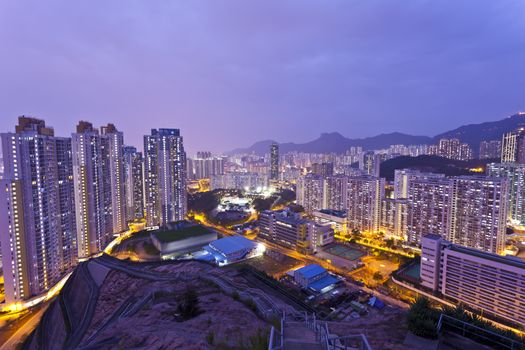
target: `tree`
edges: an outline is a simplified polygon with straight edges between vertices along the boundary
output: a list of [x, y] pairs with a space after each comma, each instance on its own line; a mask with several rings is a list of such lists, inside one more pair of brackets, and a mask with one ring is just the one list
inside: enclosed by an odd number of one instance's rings
[[407, 319], [409, 330], [414, 334], [426, 338], [435, 339], [437, 336], [437, 321], [439, 317], [439, 313], [431, 307], [428, 299], [424, 297], [418, 297], [410, 308]]
[[383, 278], [382, 274], [378, 271], [376, 271], [373, 275], [373, 279], [376, 280], [382, 280]]
[[200, 314], [198, 294], [192, 289], [187, 289], [183, 296], [181, 301], [178, 306], [178, 310], [183, 320], [187, 320], [192, 318]]

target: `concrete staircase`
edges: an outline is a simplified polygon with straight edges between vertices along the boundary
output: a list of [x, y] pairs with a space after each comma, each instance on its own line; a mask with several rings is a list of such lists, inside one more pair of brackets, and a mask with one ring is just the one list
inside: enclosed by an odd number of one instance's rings
[[305, 312], [303, 313], [283, 314], [281, 320], [280, 327], [271, 327], [268, 350], [371, 350], [366, 337], [362, 334], [357, 334], [344, 336], [340, 336], [330, 333], [327, 323], [318, 321], [314, 314], [310, 315]]
[[323, 349], [315, 331], [308, 327], [305, 322], [293, 321], [285, 321], [284, 326], [284, 350], [314, 350]]

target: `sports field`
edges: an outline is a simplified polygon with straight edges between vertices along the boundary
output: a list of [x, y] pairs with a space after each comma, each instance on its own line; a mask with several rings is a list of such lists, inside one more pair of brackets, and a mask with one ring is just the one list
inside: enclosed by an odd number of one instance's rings
[[324, 249], [327, 253], [349, 260], [355, 260], [359, 258], [364, 255], [365, 255], [365, 253], [357, 249], [356, 249], [341, 245], [334, 245]]

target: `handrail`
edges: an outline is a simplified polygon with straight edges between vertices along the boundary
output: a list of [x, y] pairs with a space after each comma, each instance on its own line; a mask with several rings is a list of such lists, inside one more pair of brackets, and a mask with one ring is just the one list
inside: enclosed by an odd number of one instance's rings
[[440, 316], [437, 327], [438, 334], [441, 330], [443, 324], [446, 324], [457, 329], [461, 329], [463, 337], [466, 332], [473, 334], [477, 337], [482, 338], [486, 340], [490, 340], [494, 344], [500, 345], [509, 349], [515, 349], [515, 345], [523, 345], [524, 343], [497, 333], [466, 322], [448, 315], [442, 313]]

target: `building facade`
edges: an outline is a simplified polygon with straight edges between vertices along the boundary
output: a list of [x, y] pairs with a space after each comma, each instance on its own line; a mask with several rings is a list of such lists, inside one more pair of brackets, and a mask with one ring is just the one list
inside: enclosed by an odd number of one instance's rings
[[503, 257], [499, 255], [461, 246], [445, 241], [440, 235], [426, 235], [422, 240], [421, 273], [421, 284], [446, 297], [465, 304], [470, 308], [480, 311], [485, 315], [495, 316], [518, 325], [525, 325], [525, 261], [512, 257]]
[[142, 219], [144, 216], [144, 203], [143, 180], [143, 158], [142, 153], [137, 151], [135, 147], [125, 146], [123, 149], [123, 164], [125, 189], [126, 211], [126, 217], [128, 222], [138, 219]]
[[497, 254], [503, 254], [505, 247], [505, 240], [507, 209], [508, 188], [506, 180], [479, 176], [462, 176], [452, 178], [452, 199], [449, 231], [445, 238], [453, 243]]
[[480, 141], [479, 158], [482, 159], [493, 159], [500, 158], [501, 156], [501, 141], [499, 140], [493, 140], [489, 141]]
[[279, 180], [279, 145], [273, 142], [270, 148], [270, 179], [273, 180]]
[[[71, 191], [70, 183], [60, 184], [63, 178], [69, 179], [71, 168], [69, 140], [55, 138], [53, 129], [46, 126], [43, 120], [27, 117], [20, 117], [15, 133], [5, 133], [1, 135], [2, 142], [4, 173], [0, 185], [0, 236], [4, 277], [5, 298], [7, 303], [23, 300], [42, 293], [58, 282], [64, 273], [76, 263], [76, 256], [73, 218], [75, 209], [70, 197], [65, 196], [65, 191]], [[64, 149], [66, 153], [58, 155]]]
[[508, 183], [508, 193], [507, 216], [508, 220], [513, 224], [522, 226], [525, 225], [525, 165], [514, 163], [488, 163], [486, 170], [488, 176], [507, 179]]
[[113, 223], [111, 215], [111, 186], [109, 174], [108, 148], [105, 141], [91, 123], [82, 121], [77, 125], [76, 132], [72, 134], [72, 145], [73, 175], [75, 192], [77, 238], [78, 255], [83, 259], [101, 251], [112, 239], [112, 229]]
[[380, 219], [381, 201], [384, 196], [384, 179], [372, 176], [364, 175], [360, 176], [348, 177], [347, 209], [348, 219], [348, 228], [350, 231], [355, 230], [375, 232], [379, 231], [380, 223]]
[[176, 221], [183, 220], [186, 214], [187, 210], [186, 169], [186, 155], [184, 149], [182, 136], [179, 129], [152, 129], [151, 134], [144, 137], [144, 150], [145, 154], [144, 169], [145, 193], [146, 217], [147, 226], [161, 226]]

